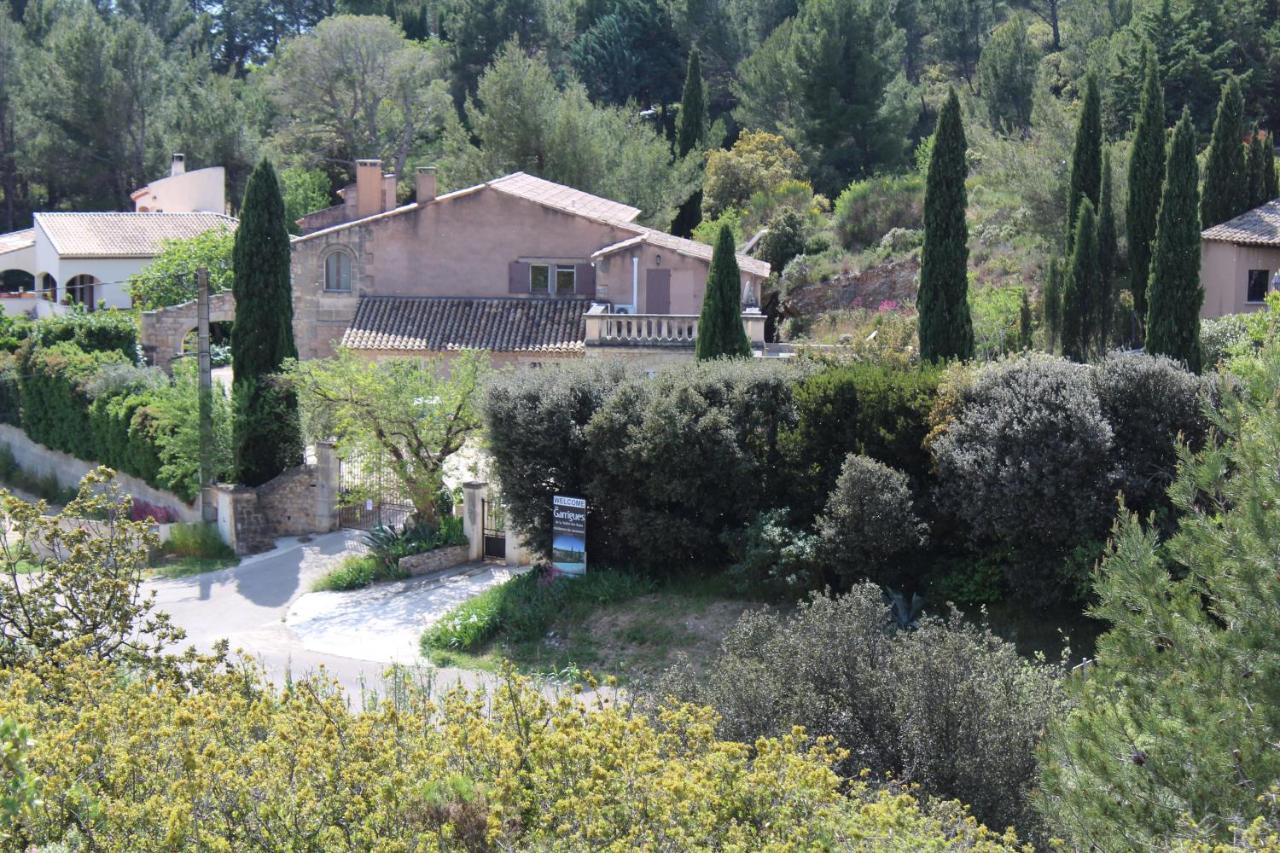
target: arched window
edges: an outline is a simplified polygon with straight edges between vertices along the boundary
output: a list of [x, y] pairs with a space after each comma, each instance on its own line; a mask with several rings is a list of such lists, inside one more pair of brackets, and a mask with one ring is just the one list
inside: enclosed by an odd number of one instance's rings
[[347, 251], [335, 251], [327, 256], [325, 260], [325, 273], [324, 288], [326, 292], [350, 293], [352, 289], [352, 257]]

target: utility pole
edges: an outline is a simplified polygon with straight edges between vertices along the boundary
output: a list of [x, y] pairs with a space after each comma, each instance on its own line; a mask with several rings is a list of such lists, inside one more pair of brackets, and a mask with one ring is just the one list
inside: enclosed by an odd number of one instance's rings
[[213, 493], [212, 451], [213, 447], [212, 420], [212, 387], [210, 345], [210, 301], [208, 268], [202, 267], [196, 270], [197, 288], [197, 315], [198, 359], [199, 453], [201, 507], [202, 520], [207, 523], [216, 522], [216, 509]]

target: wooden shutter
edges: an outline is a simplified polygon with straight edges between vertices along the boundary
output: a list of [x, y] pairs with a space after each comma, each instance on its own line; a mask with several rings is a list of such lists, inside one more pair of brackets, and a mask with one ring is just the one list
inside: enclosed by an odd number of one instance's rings
[[512, 261], [509, 266], [508, 292], [512, 294], [528, 294], [530, 290], [530, 264], [517, 261]]
[[589, 263], [576, 265], [575, 280], [575, 291], [577, 295], [590, 298], [594, 298], [596, 294], [595, 267]]
[[667, 269], [647, 269], [646, 274], [646, 281], [644, 313], [651, 314], [670, 314], [670, 285], [671, 271]]

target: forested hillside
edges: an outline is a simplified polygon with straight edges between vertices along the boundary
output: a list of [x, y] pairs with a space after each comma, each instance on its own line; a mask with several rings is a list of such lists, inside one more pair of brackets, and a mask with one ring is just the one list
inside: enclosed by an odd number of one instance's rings
[[[1149, 43], [1160, 64], [1166, 127], [1187, 107], [1200, 136], [1207, 137], [1222, 84], [1232, 74], [1240, 80], [1246, 119], [1271, 129], [1280, 118], [1280, 11], [1275, 0], [833, 0], [284, 0], [211, 2], [204, 0], [17, 0], [0, 23], [0, 228], [28, 224], [33, 209], [124, 209], [130, 191], [162, 174], [170, 151], [183, 151], [194, 166], [225, 165], [239, 200], [250, 165], [265, 152], [286, 169], [286, 181], [318, 205], [349, 179], [354, 158], [379, 156], [402, 175], [413, 165], [441, 162], [445, 182], [454, 186], [520, 168], [636, 204], [654, 224], [665, 226], [682, 206], [686, 228], [696, 220], [707, 150], [727, 146], [745, 130], [779, 134], [799, 160], [784, 173], [833, 201], [854, 179], [911, 171], [949, 85], [960, 91], [970, 125], [971, 154], [1031, 231], [1058, 234], [1068, 126], [1089, 71], [1100, 81], [1103, 129], [1109, 141], [1122, 142], [1131, 134], [1142, 88], [1141, 47]], [[706, 113], [681, 120], [678, 104], [692, 95]], [[685, 80], [694, 49], [705, 92]], [[319, 170], [327, 181], [307, 180], [298, 170]], [[675, 145], [678, 122], [689, 129]]]

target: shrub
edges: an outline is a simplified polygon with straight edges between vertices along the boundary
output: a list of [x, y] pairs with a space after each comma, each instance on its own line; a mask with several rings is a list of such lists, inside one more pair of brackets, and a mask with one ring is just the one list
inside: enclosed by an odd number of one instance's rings
[[[502, 485], [502, 499], [511, 522], [525, 537], [526, 545], [535, 553], [549, 559], [551, 551], [551, 501], [554, 494], [585, 496], [591, 469], [590, 447], [586, 438], [586, 427], [601, 406], [631, 374], [622, 364], [588, 361], [545, 370], [495, 373], [490, 379], [484, 397], [484, 418], [494, 479]], [[607, 531], [598, 506], [592, 506], [587, 521], [587, 537], [594, 550], [604, 547]]]
[[47, 348], [60, 343], [71, 343], [85, 352], [117, 353], [130, 363], [138, 358], [138, 341], [135, 321], [130, 314], [116, 310], [107, 310], [91, 312], [74, 310], [66, 314], [38, 321], [32, 325], [29, 337], [36, 346]]
[[900, 472], [865, 456], [850, 454], [846, 459], [818, 526], [823, 545], [822, 555], [830, 561], [835, 572], [844, 579], [864, 577], [882, 585], [900, 587], [909, 580], [910, 560], [924, 543], [926, 527], [917, 516], [907, 478]]
[[1128, 508], [1142, 515], [1170, 506], [1166, 493], [1175, 476], [1179, 435], [1194, 450], [1202, 444], [1209, 426], [1205, 411], [1206, 397], [1202, 381], [1167, 357], [1140, 354], [1112, 354], [1097, 365], [1093, 375], [1095, 389], [1105, 417], [1113, 430], [1112, 463]]
[[931, 446], [937, 479], [936, 497], [942, 509], [968, 526], [973, 541], [997, 544], [1020, 558], [1011, 563], [1013, 590], [1034, 597], [1081, 593], [1082, 577], [1061, 577], [1057, 570], [1061, 555], [1080, 542], [1101, 537], [1114, 513], [1112, 455], [1113, 437], [1092, 384], [1091, 368], [1051, 357], [1026, 357], [994, 363], [962, 382]]
[[403, 579], [406, 575], [400, 572], [397, 566], [389, 566], [372, 554], [350, 555], [344, 558], [337, 567], [329, 571], [316, 580], [312, 586], [312, 591], [349, 591], [369, 586], [376, 581]]
[[[378, 526], [363, 537], [373, 556], [388, 569], [397, 569], [400, 559], [409, 556], [424, 553], [443, 547], [467, 544], [462, 517], [441, 514], [436, 523], [425, 522], [411, 523], [407, 522], [398, 530], [391, 526]], [[447, 497], [448, 491], [441, 493]]]
[[747, 592], [757, 590], [793, 596], [818, 588], [823, 580], [819, 555], [820, 539], [808, 530], [794, 528], [788, 524], [788, 509], [762, 511], [743, 531], [733, 531], [725, 536], [726, 545], [738, 553], [737, 562], [730, 568], [730, 575]]
[[886, 175], [851, 183], [836, 199], [833, 220], [837, 240], [845, 249], [856, 251], [874, 245], [888, 232], [894, 228], [919, 229], [923, 227], [924, 182], [922, 174], [911, 173], [904, 175]]
[[540, 638], [558, 618], [588, 611], [650, 592], [654, 588], [650, 581], [629, 573], [609, 570], [592, 571], [581, 577], [561, 576], [547, 570], [534, 570], [492, 587], [450, 610], [424, 633], [422, 643], [424, 653], [433, 650], [473, 651], [496, 637], [513, 643]]
[[6, 352], [0, 352], [0, 422], [17, 426], [21, 426], [21, 393], [19, 381], [20, 369], [18, 358], [13, 354]]
[[1030, 662], [985, 629], [964, 623], [955, 612], [945, 619], [925, 617], [915, 631], [894, 630], [879, 588], [862, 583], [840, 598], [816, 596], [787, 617], [760, 611], [746, 613], [726, 636], [719, 657], [698, 672], [686, 665], [669, 671], [653, 689], [653, 697], [667, 696], [711, 705], [721, 714], [718, 736], [738, 741], [788, 732], [800, 724], [812, 733], [831, 735], [850, 754], [837, 768], [849, 776], [867, 767], [877, 775], [917, 784], [931, 796], [968, 798], [979, 818], [1000, 826], [1038, 827], [1028, 800], [1038, 775], [1034, 749], [1046, 722], [1062, 708], [1059, 667]]
[[179, 557], [206, 558], [226, 558], [234, 556], [234, 551], [221, 537], [217, 525], [206, 523], [179, 523], [172, 526], [168, 540], [164, 543], [166, 552]]
[[587, 498], [611, 528], [604, 559], [659, 575], [724, 567], [725, 557], [720, 542], [723, 532], [740, 529], [781, 495], [782, 475], [778, 435], [792, 424], [791, 385], [797, 374], [794, 367], [774, 362], [717, 360], [671, 367], [649, 380], [632, 380], [618, 389], [592, 418], [585, 433], [593, 457]]
[[171, 509], [161, 505], [153, 504], [145, 500], [134, 498], [131, 504], [130, 517], [131, 521], [146, 521], [159, 524], [169, 524], [177, 521], [178, 515]]
[[20, 370], [19, 387], [21, 396], [23, 429], [31, 436], [46, 446], [69, 453], [83, 459], [95, 459], [98, 449], [92, 429], [86, 428], [87, 412], [90, 402], [85, 385], [105, 365], [126, 363], [126, 359], [118, 351], [87, 351], [69, 340], [47, 346], [35, 347], [30, 342], [20, 355]]
[[834, 486], [842, 463], [850, 453], [864, 455], [905, 472], [918, 486], [923, 484], [929, 471], [929, 455], [923, 444], [929, 432], [929, 416], [943, 371], [931, 366], [901, 368], [877, 363], [855, 363], [833, 366], [806, 376], [794, 390], [796, 424], [784, 434], [782, 441], [791, 480], [788, 486], [791, 504], [800, 518], [810, 519], [819, 514]]
[[1234, 355], [1252, 348], [1253, 341], [1244, 315], [1235, 314], [1214, 318], [1202, 319], [1200, 325], [1200, 339], [1204, 366], [1208, 369], [1215, 368], [1223, 361]]

